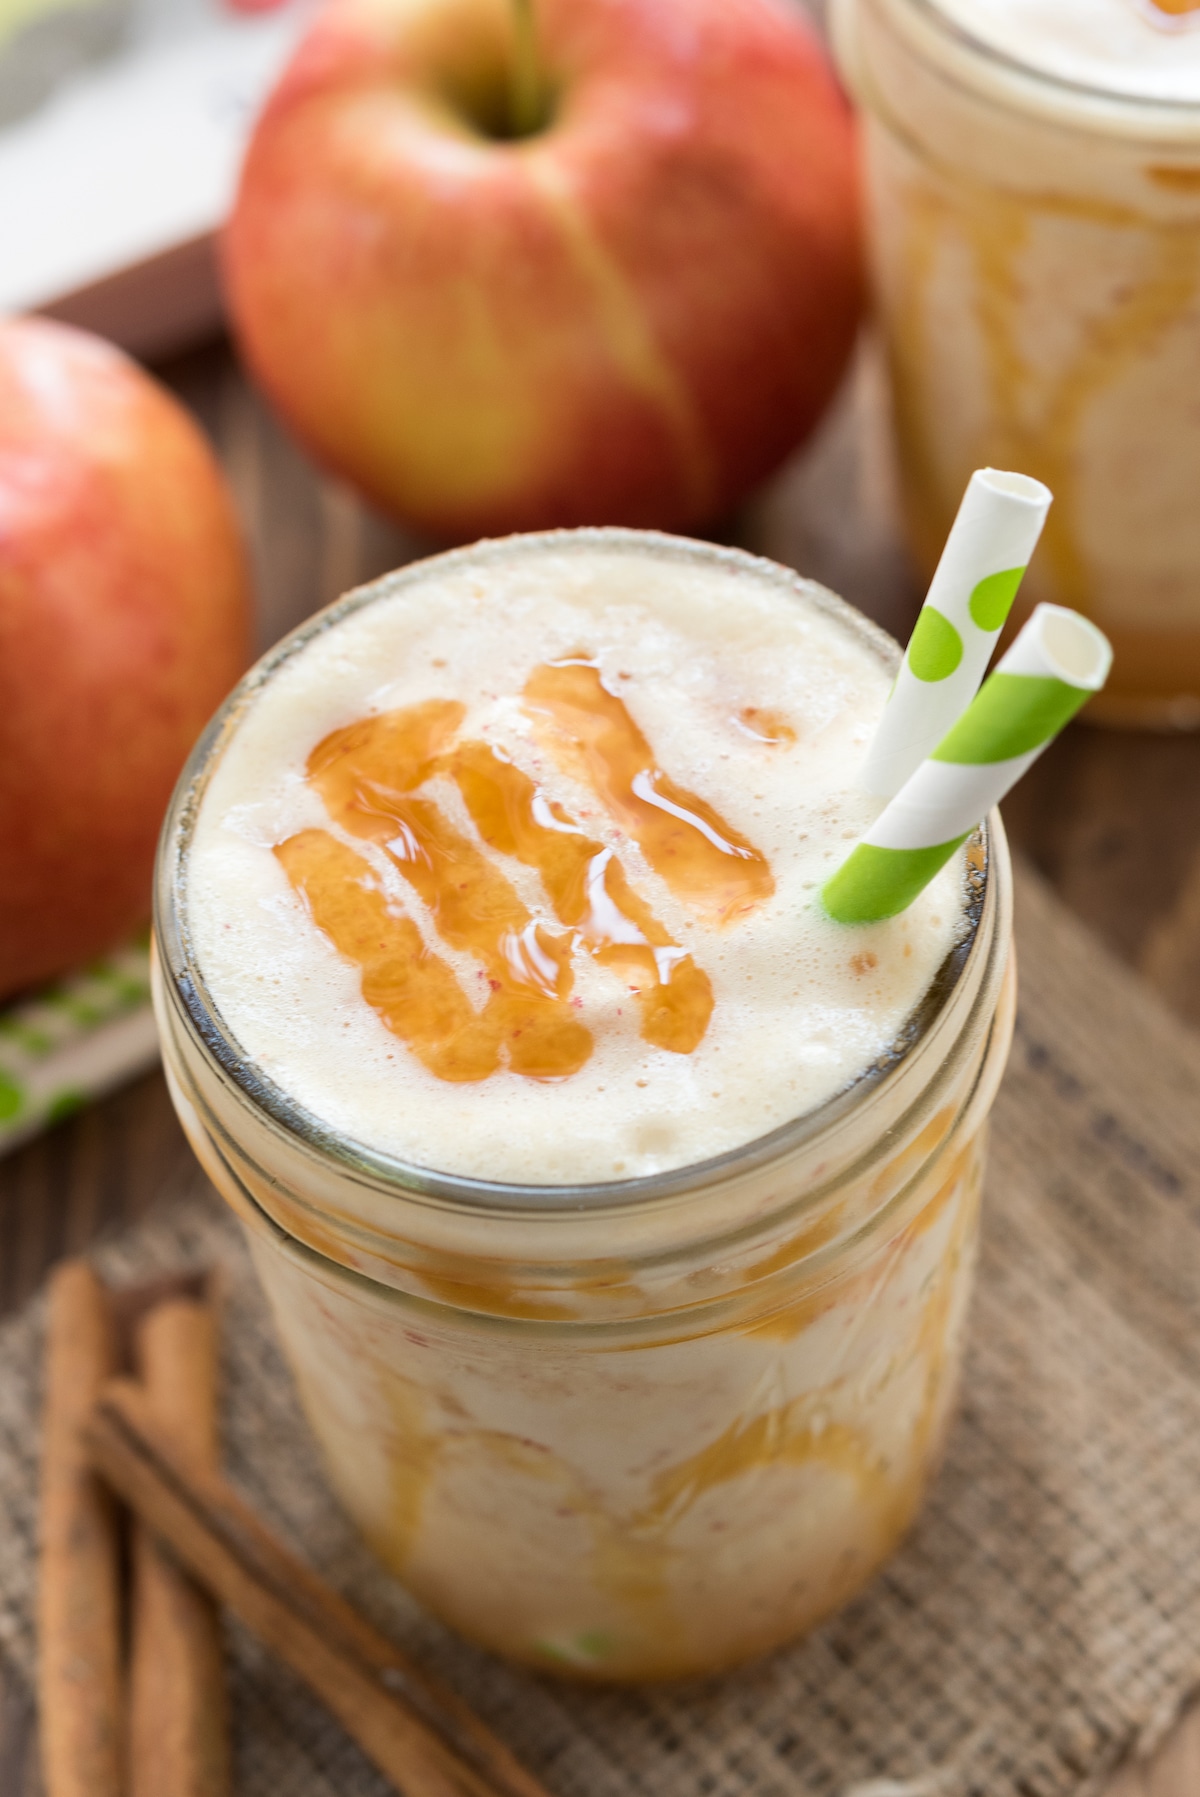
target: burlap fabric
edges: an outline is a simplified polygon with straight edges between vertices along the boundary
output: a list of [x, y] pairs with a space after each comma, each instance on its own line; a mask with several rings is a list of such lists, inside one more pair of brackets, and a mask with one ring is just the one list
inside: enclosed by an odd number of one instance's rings
[[[968, 1797], [1040, 1797], [1093, 1790], [1122, 1755], [1153, 1744], [1200, 1675], [1200, 1045], [1026, 877], [1018, 904], [1023, 996], [1014, 1058], [995, 1117], [983, 1261], [961, 1414], [934, 1494], [910, 1542], [867, 1594], [806, 1643], [721, 1682], [628, 1694], [579, 1690], [517, 1672], [458, 1642], [423, 1616], [365, 1555], [328, 1497], [234, 1226], [201, 1184], [169, 1196], [151, 1222], [102, 1247], [97, 1260], [114, 1280], [216, 1259], [228, 1269], [226, 1443], [231, 1474], [272, 1522], [372, 1616], [451, 1679], [563, 1797]], [[231, 1637], [239, 1797], [379, 1797], [386, 1787], [314, 1701], [236, 1630]], [[18, 1678], [31, 1676], [40, 1303], [0, 1330], [0, 1651]]]

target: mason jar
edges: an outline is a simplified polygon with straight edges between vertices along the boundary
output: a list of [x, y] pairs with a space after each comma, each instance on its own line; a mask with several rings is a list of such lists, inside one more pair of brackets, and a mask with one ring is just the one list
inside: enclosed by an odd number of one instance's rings
[[840, 66], [861, 108], [868, 230], [877, 308], [889, 361], [902, 505], [909, 539], [922, 572], [931, 574], [969, 476], [980, 465], [1018, 468], [1045, 481], [1055, 497], [1042, 541], [1020, 593], [1021, 616], [1042, 599], [1083, 610], [1108, 634], [1116, 652], [1111, 680], [1087, 716], [1119, 724], [1193, 728], [1200, 724], [1200, 510], [1195, 501], [1200, 428], [1200, 14], [1173, 1], [1099, 0], [1081, 9], [1052, 4], [985, 6], [981, 0], [833, 0], [832, 26]]
[[[440, 1173], [352, 1141], [301, 1106], [242, 1051], [207, 988], [188, 929], [189, 853], [206, 786], [260, 687], [312, 632], [337, 627], [337, 607], [289, 639], [242, 684], [197, 747], [165, 822], [155, 890], [155, 1000], [170, 1092], [200, 1162], [239, 1218], [336, 1495], [378, 1555], [429, 1609], [471, 1639], [538, 1668], [609, 1681], [705, 1674], [770, 1649], [811, 1627], [864, 1586], [909, 1529], [936, 1464], [954, 1403], [972, 1275], [986, 1121], [1006, 1057], [1012, 1027], [1011, 874], [1001, 823], [994, 813], [969, 846], [966, 926], [898, 1041], [836, 1097], [745, 1145], [689, 1167], [590, 1184], [525, 1185]], [[895, 646], [861, 618], [851, 626], [891, 662]], [[799, 598], [828, 607], [841, 603], [780, 570]], [[687, 553], [738, 562], [737, 553], [689, 546]]]

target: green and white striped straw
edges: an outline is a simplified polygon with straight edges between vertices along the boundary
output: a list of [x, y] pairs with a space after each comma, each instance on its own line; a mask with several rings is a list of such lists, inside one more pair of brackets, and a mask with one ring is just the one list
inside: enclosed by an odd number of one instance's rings
[[1084, 703], [1105, 684], [1113, 654], [1106, 637], [1089, 620], [1063, 607], [1039, 604], [1002, 661], [932, 755], [914, 773], [823, 888], [821, 897], [830, 916], [845, 924], [883, 920], [906, 909], [995, 804], [999, 802]]
[[860, 786], [879, 797], [892, 797], [935, 749], [975, 696], [1043, 526], [1053, 496], [1041, 482], [1020, 474], [983, 468], [972, 475], [905, 653], [901, 668], [860, 775]]
[[0, 1010], [0, 1154], [153, 1065], [159, 1055], [150, 998], [148, 942], [144, 934], [134, 942], [84, 970]]

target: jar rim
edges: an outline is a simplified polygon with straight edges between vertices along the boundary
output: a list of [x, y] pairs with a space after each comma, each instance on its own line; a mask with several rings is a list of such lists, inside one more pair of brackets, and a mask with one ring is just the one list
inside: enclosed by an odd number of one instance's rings
[[[950, 14], [940, 0], [889, 0], [900, 12], [906, 11], [931, 34], [957, 48], [969, 66], [971, 60], [1048, 95], [1056, 95], [1086, 108], [1098, 108], [1125, 118], [1132, 123], [1157, 119], [1173, 124], [1192, 123], [1200, 131], [1200, 98], [1135, 93], [1120, 87], [1106, 86], [1051, 70], [998, 45]], [[1164, 15], [1164, 34], [1200, 29], [1198, 20], [1175, 21]]]
[[328, 1125], [262, 1071], [237, 1040], [205, 982], [187, 924], [187, 864], [190, 845], [209, 779], [243, 715], [275, 672], [320, 635], [387, 594], [424, 579], [430, 567], [486, 560], [542, 543], [559, 550], [627, 547], [749, 572], [792, 590], [870, 645], [892, 669], [898, 665], [901, 650], [887, 632], [823, 586], [773, 561], [739, 549], [653, 531], [607, 526], [515, 534], [422, 558], [346, 594], [290, 632], [247, 672], [200, 736], [174, 790], [160, 836], [154, 887], [154, 936], [165, 982], [210, 1061], [272, 1127], [346, 1175], [412, 1197], [473, 1211], [567, 1213], [642, 1206], [711, 1187], [736, 1174], [754, 1172], [832, 1133], [867, 1097], [881, 1093], [905, 1071], [996, 938], [998, 863], [994, 845], [1004, 839], [994, 811], [973, 835], [980, 865], [968, 867], [967, 927], [897, 1036], [881, 1056], [823, 1103], [744, 1143], [687, 1165], [623, 1179], [535, 1185], [443, 1172], [366, 1144]]

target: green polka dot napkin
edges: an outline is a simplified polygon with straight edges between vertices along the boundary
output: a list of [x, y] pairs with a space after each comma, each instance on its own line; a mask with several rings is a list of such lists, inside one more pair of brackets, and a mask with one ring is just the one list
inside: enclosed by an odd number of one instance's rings
[[93, 1098], [97, 1098], [153, 1064], [159, 1052], [150, 1002], [148, 934], [144, 932], [135, 941], [90, 966], [0, 1010], [0, 1155]]

